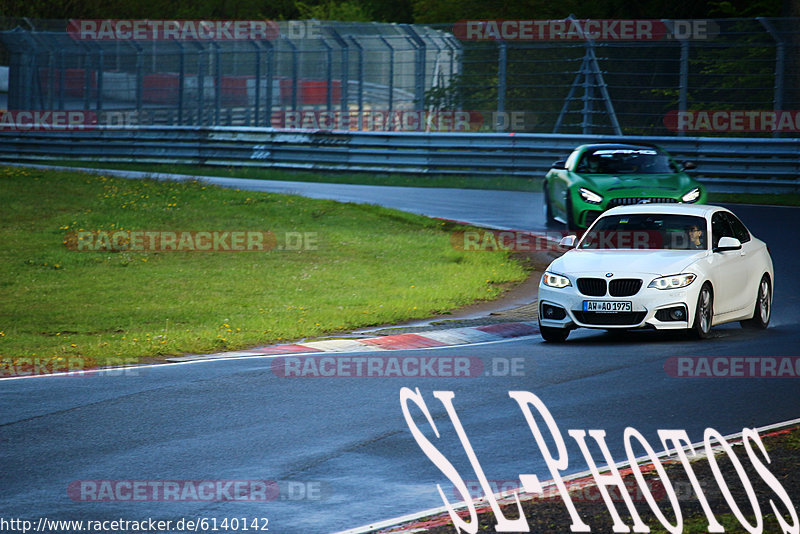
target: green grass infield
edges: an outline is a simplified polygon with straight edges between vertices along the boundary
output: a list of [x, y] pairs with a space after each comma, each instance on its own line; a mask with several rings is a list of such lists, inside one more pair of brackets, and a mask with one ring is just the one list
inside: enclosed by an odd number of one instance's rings
[[0, 364], [7, 369], [31, 362], [41, 370], [70, 369], [76, 361], [87, 367], [130, 363], [157, 356], [224, 351], [340, 333], [356, 328], [427, 317], [501, 294], [507, 285], [525, 279], [527, 269], [504, 252], [459, 251], [451, 243], [453, 224], [380, 207], [220, 188], [199, 182], [132, 180], [72, 172], [0, 167], [0, 193], [4, 201], [0, 216]]

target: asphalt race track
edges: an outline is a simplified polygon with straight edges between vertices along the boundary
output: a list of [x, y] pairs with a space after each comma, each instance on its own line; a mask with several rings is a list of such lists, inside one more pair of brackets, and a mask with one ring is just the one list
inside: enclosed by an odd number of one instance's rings
[[[701, 441], [706, 426], [727, 434], [799, 417], [800, 378], [672, 378], [664, 371], [668, 358], [686, 356], [799, 356], [800, 273], [800, 210], [794, 208], [731, 206], [755, 235], [770, 245], [776, 277], [772, 325], [766, 332], [749, 332], [735, 324], [715, 328], [713, 339], [695, 343], [678, 336], [646, 331], [623, 335], [575, 331], [565, 345], [545, 345], [538, 336], [490, 344], [390, 353], [391, 357], [473, 358], [470, 363], [482, 362], [482, 376], [405, 378], [284, 378], [275, 374], [270, 357], [197, 362], [137, 368], [123, 373], [102, 373], [79, 377], [47, 376], [0, 381], [0, 507], [5, 517], [98, 520], [170, 520], [212, 518], [269, 519], [269, 532], [290, 533], [332, 532], [443, 505], [435, 484], [441, 484], [450, 499], [458, 500], [447, 479], [417, 445], [403, 417], [399, 399], [401, 387], [419, 388], [441, 435], [437, 439], [420, 410], [412, 406], [411, 414], [421, 430], [467, 481], [476, 479], [443, 406], [432, 394], [436, 390], [454, 391], [453, 403], [488, 480], [518, 480], [521, 473], [536, 473], [543, 481], [551, 478], [521, 411], [508, 392], [522, 389], [541, 397], [568, 443], [570, 473], [587, 467], [568, 429], [603, 429], [614, 460], [624, 461], [623, 430], [629, 426], [639, 430], [658, 451], [657, 429], [685, 429], [693, 441]], [[342, 200], [376, 203], [420, 213], [502, 228], [543, 229], [540, 194], [532, 193], [372, 187], [219, 179], [224, 185], [257, 190], [276, 190]], [[141, 500], [93, 503], [75, 489], [83, 481], [253, 481], [279, 481], [280, 495], [258, 502]], [[340, 357], [376, 355], [347, 353]]]

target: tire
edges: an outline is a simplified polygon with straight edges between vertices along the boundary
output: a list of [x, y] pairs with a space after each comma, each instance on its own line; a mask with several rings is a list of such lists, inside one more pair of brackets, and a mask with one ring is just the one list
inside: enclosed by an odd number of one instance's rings
[[690, 332], [692, 336], [698, 339], [704, 339], [709, 337], [713, 321], [713, 292], [710, 284], [706, 283], [702, 287], [698, 296], [698, 301], [696, 306], [694, 322]]
[[539, 328], [541, 336], [546, 342], [555, 343], [559, 343], [564, 342], [567, 338], [569, 334], [570, 330], [566, 328], [549, 327], [543, 326], [539, 322]]
[[567, 228], [569, 232], [574, 232], [579, 230], [575, 222], [571, 199], [568, 194], [565, 205], [566, 209], [566, 214]]
[[769, 278], [765, 273], [760, 282], [754, 310], [754, 314], [752, 319], [740, 321], [740, 325], [744, 328], [753, 329], [758, 329], [762, 330], [767, 328], [771, 317], [771, 304], [772, 296]]
[[549, 226], [556, 222], [553, 216], [548, 187], [546, 182], [544, 182], [543, 187], [543, 192], [544, 198], [543, 205], [543, 209], [545, 224]]

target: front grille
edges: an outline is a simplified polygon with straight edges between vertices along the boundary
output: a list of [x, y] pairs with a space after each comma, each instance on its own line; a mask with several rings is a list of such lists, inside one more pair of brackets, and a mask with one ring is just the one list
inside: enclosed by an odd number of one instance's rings
[[603, 213], [600, 211], [590, 210], [582, 212], [585, 214], [584, 219], [584, 225], [588, 227]]
[[647, 312], [629, 312], [609, 313], [591, 312], [577, 311], [573, 310], [573, 314], [578, 321], [585, 324], [596, 325], [613, 325], [617, 326], [622, 325], [638, 325], [644, 318]]
[[626, 197], [624, 198], [614, 198], [610, 199], [607, 207], [610, 209], [617, 206], [632, 205], [639, 204], [643, 202], [652, 203], [678, 203], [676, 199], [665, 197]]
[[609, 282], [609, 292], [611, 296], [618, 297], [625, 297], [635, 295], [641, 287], [643, 282], [641, 279], [615, 279]]
[[590, 296], [605, 296], [606, 292], [606, 282], [604, 279], [592, 278], [579, 278], [577, 281], [577, 285], [578, 289], [582, 294]]

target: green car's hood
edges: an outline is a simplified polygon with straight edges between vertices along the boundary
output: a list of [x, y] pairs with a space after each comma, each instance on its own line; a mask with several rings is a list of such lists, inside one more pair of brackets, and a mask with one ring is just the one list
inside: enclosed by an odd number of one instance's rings
[[680, 193], [690, 185], [690, 177], [682, 173], [666, 173], [662, 174], [581, 174], [579, 176], [588, 183], [589, 187], [598, 193], [608, 192], [616, 195], [630, 193], [635, 194], [648, 193], [655, 194]]

